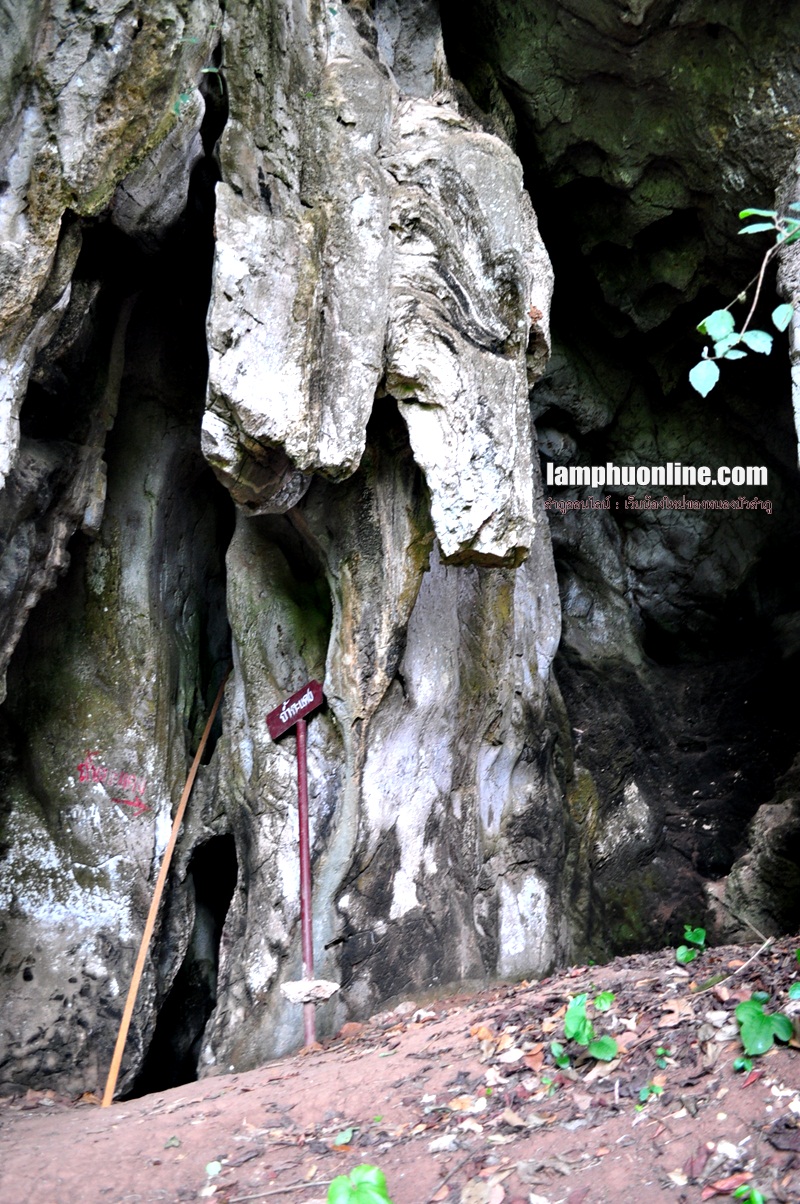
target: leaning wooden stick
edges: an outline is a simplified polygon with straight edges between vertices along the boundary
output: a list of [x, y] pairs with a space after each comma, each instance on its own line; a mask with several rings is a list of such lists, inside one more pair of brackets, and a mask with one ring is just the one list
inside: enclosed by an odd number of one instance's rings
[[163, 857], [131, 981], [102, 1100], [102, 1106], [106, 1107], [112, 1102], [131, 1019], [158, 910], [181, 823], [207, 741], [221, 701], [230, 670], [228, 670], [221, 684], [196, 752], [173, 822], [170, 838]]

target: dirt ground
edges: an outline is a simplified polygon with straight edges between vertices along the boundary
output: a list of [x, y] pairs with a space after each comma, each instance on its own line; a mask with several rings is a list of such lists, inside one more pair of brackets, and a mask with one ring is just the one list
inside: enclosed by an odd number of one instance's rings
[[[366, 1162], [384, 1170], [393, 1204], [609, 1204], [623, 1200], [684, 1203], [728, 1197], [744, 1183], [771, 1201], [800, 1202], [800, 1003], [788, 1000], [791, 984], [800, 980], [799, 937], [768, 945], [709, 949], [683, 969], [672, 950], [616, 960], [607, 966], [577, 967], [539, 982], [504, 985], [423, 1005], [411, 1000], [362, 1024], [347, 1024], [337, 1039], [250, 1072], [219, 1076], [101, 1110], [93, 1096], [74, 1102], [36, 1091], [0, 1100], [0, 1200], [5, 1204], [149, 1204], [209, 1199], [226, 1204], [273, 1200], [302, 1204], [323, 1204], [330, 1180]], [[765, 1012], [787, 1012], [795, 1021], [795, 1036], [736, 1071], [733, 1062], [744, 1053], [733, 1009], [756, 990], [769, 993]], [[584, 992], [595, 1036], [613, 1036], [619, 1052], [610, 1062], [598, 1061], [563, 1033], [568, 1000]], [[552, 1041], [564, 1046], [561, 1069], [553, 1063]], [[594, 1002], [600, 992], [614, 992], [607, 1011]]]

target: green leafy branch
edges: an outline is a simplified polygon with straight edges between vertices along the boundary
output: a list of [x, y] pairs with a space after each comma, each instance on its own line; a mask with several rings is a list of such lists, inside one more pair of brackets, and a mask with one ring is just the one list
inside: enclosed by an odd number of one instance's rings
[[[750, 328], [761, 294], [767, 267], [780, 249], [800, 239], [800, 218], [772, 210], [749, 208], [741, 211], [738, 218], [749, 221], [738, 233], [748, 235], [774, 231], [775, 243], [766, 251], [758, 272], [746, 287], [727, 307], [713, 311], [698, 325], [697, 330], [712, 341], [713, 349], [706, 346], [703, 350], [701, 360], [690, 370], [689, 379], [692, 387], [705, 398], [721, 378], [717, 361], [742, 359], [749, 351], [768, 355], [772, 349], [773, 335], [764, 330]], [[785, 302], [772, 311], [771, 319], [774, 327], [780, 332], [786, 330], [794, 314], [794, 304]], [[730, 310], [737, 303], [745, 303], [749, 291], [755, 285], [753, 299], [746, 317], [739, 331]], [[788, 207], [789, 211], [800, 212], [800, 202], [793, 202]], [[754, 217], [762, 220], [749, 222]]]

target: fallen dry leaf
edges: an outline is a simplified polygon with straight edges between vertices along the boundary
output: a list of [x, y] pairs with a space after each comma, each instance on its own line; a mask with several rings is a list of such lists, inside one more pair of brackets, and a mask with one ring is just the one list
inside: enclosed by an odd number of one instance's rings
[[665, 1014], [658, 1022], [658, 1028], [670, 1027], [674, 1027], [682, 1022], [683, 1020], [694, 1016], [694, 1011], [691, 1002], [683, 998], [678, 998], [667, 1001], [664, 1005], [662, 1009]]
[[497, 1119], [497, 1123], [503, 1123], [518, 1128], [523, 1128], [527, 1127], [526, 1122], [521, 1115], [510, 1108], [506, 1107]]
[[494, 1040], [495, 1034], [485, 1024], [481, 1023], [472, 1026], [469, 1031], [471, 1036], [476, 1038], [481, 1041], [488, 1040]]
[[738, 1188], [752, 1179], [752, 1172], [740, 1172], [738, 1173], [716, 1181], [705, 1188], [701, 1194], [701, 1199], [706, 1200], [718, 1195], [730, 1195]]
[[505, 1190], [501, 1185], [488, 1183], [477, 1178], [468, 1182], [461, 1191], [460, 1204], [501, 1204], [505, 1199]]
[[684, 1165], [683, 1169], [684, 1175], [690, 1179], [699, 1179], [702, 1175], [711, 1152], [706, 1143], [697, 1147]]
[[484, 1111], [487, 1106], [487, 1101], [485, 1096], [478, 1097], [467, 1095], [461, 1095], [454, 1098], [449, 1102], [448, 1106], [451, 1110], [474, 1113], [478, 1113]]
[[506, 1049], [498, 1055], [497, 1060], [504, 1064], [512, 1064], [524, 1058], [524, 1051], [517, 1047]]

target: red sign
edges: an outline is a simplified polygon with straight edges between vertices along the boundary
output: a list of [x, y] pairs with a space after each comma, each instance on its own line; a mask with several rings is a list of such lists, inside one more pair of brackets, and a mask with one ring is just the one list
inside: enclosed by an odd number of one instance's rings
[[320, 706], [324, 700], [322, 685], [314, 679], [290, 697], [266, 716], [266, 721], [271, 738], [275, 740], [297, 723], [299, 719], [304, 718]]

